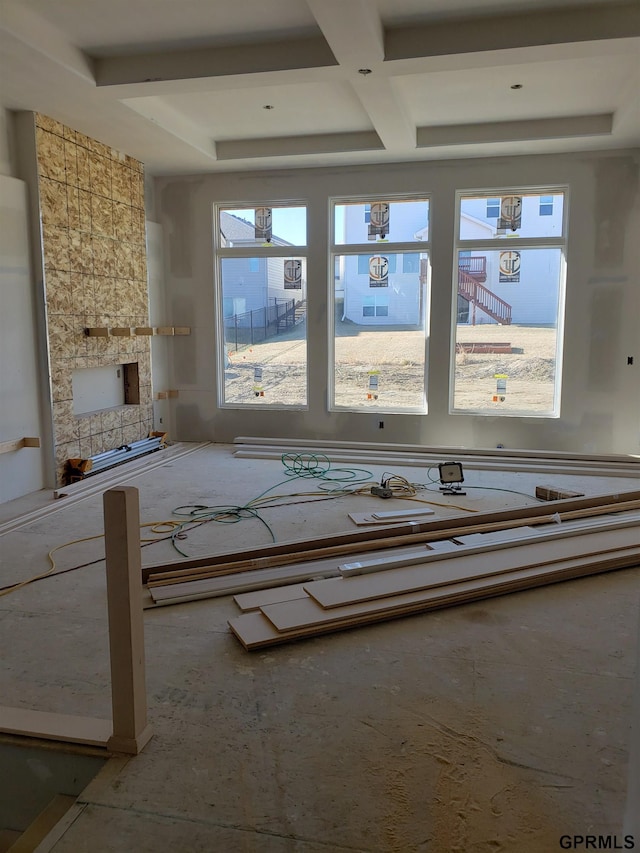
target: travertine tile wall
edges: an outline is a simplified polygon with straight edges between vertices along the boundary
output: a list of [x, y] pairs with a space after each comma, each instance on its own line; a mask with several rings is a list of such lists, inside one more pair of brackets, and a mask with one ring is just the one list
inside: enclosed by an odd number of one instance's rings
[[[85, 458], [146, 437], [153, 426], [150, 349], [150, 339], [145, 336], [90, 338], [83, 333], [86, 327], [131, 327], [148, 325], [148, 299], [145, 236], [143, 164], [47, 117], [36, 114], [36, 139], [45, 272], [45, 291], [57, 470], [59, 482], [63, 481], [65, 461], [69, 458]], [[77, 417], [73, 414], [72, 373], [75, 369], [130, 363], [139, 363], [140, 405], [128, 405]]]

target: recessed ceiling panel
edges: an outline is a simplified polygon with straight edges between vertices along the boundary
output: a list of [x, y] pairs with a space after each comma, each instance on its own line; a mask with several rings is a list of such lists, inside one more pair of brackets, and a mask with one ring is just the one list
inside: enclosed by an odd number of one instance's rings
[[[587, 0], [520, 0], [516, 3], [511, 0], [431, 0], [427, 3], [423, 0], [377, 0], [380, 13], [384, 26], [398, 26], [414, 21], [439, 20], [494, 15], [504, 13], [512, 14], [529, 12], [539, 10], [555, 10], [588, 5]], [[593, 0], [599, 5], [618, 4], [621, 0]]]
[[[191, 121], [216, 140], [273, 137], [292, 135], [370, 130], [372, 126], [368, 116], [356, 96], [346, 84], [309, 83], [299, 85], [233, 90], [162, 97], [162, 101]], [[128, 102], [135, 110], [136, 98]]]
[[627, 89], [630, 79], [638, 74], [637, 64], [632, 56], [614, 57], [610, 56], [563, 61], [402, 76], [395, 79], [394, 83], [406, 106], [407, 111], [417, 126], [513, 120], [601, 113], [614, 110], [619, 105], [620, 93]]
[[22, 4], [38, 14], [65, 33], [71, 43], [96, 55], [105, 55], [122, 52], [122, 48], [153, 49], [164, 46], [192, 43], [218, 44], [276, 38], [289, 34], [315, 34], [319, 31], [307, 4], [298, 0], [242, 0], [236, 3], [225, 0], [103, 0], [21, 0]]

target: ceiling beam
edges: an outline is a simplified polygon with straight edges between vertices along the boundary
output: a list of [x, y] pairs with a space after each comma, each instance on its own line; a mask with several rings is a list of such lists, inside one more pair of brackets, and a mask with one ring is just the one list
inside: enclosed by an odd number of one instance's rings
[[272, 73], [279, 71], [336, 66], [337, 61], [323, 37], [319, 36], [259, 43], [164, 51], [98, 58], [94, 59], [97, 86], [102, 87], [204, 78], [229, 77], [237, 75]]
[[353, 82], [352, 87], [367, 113], [372, 124], [387, 150], [398, 153], [415, 149], [416, 143], [416, 130], [415, 125], [409, 118], [403, 107], [400, 94], [396, 90], [393, 80], [384, 76], [372, 74], [362, 79]]
[[414, 58], [473, 53], [539, 46], [635, 37], [640, 36], [640, 4], [634, 2], [547, 10], [422, 23], [387, 29], [385, 33], [385, 63]]
[[569, 138], [611, 134], [613, 125], [613, 114], [608, 114], [526, 120], [421, 127], [417, 128], [417, 148], [446, 146]]
[[[382, 70], [384, 55], [384, 33], [382, 23], [375, 3], [365, 0], [306, 0], [308, 5], [342, 69], [347, 70], [347, 78], [367, 113], [372, 124], [387, 150], [398, 152], [415, 149], [415, 127], [406, 114], [391, 81]], [[370, 72], [362, 74], [365, 69]]]
[[384, 58], [384, 31], [376, 5], [370, 0], [306, 0], [308, 5], [329, 46], [341, 66], [355, 70], [362, 68], [370, 68], [374, 65], [382, 62]]
[[214, 160], [216, 159], [216, 146], [214, 141], [198, 126], [177, 110], [165, 103], [161, 98], [153, 97], [123, 100], [121, 103], [179, 140], [183, 142]]
[[251, 159], [284, 156], [382, 150], [384, 146], [376, 133], [372, 131], [359, 131], [355, 132], [305, 135], [216, 141], [217, 160]]
[[95, 86], [94, 65], [92, 59], [69, 42], [62, 31], [22, 4], [13, 0], [5, 0], [1, 7], [0, 28], [28, 47], [43, 55], [61, 67]]

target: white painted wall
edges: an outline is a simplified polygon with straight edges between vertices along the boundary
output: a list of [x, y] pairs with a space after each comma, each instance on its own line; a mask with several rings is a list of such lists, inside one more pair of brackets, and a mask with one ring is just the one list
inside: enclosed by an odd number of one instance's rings
[[[39, 411], [37, 354], [38, 344], [35, 329], [35, 318], [27, 218], [27, 191], [25, 183], [12, 177], [0, 176], [0, 442], [42, 435]], [[42, 450], [38, 448], [23, 448], [15, 451], [0, 454], [0, 503], [16, 498], [44, 487], [42, 460]]]
[[[177, 439], [227, 441], [240, 434], [439, 444], [453, 446], [525, 448], [607, 453], [640, 453], [640, 289], [637, 282], [640, 267], [639, 152], [635, 150], [394, 165], [161, 178], [156, 182], [158, 204], [155, 217], [170, 238], [165, 281], [169, 300], [181, 295], [195, 328], [189, 342], [193, 358], [183, 359], [174, 374], [180, 397], [173, 401]], [[556, 419], [448, 414], [453, 290], [455, 191], [506, 187], [569, 186], [569, 237], [563, 382], [560, 417]], [[385, 432], [378, 432], [378, 412], [331, 412], [327, 410], [329, 296], [334, 274], [328, 268], [328, 198], [424, 192], [431, 196], [432, 274], [429, 355], [429, 413], [425, 415], [385, 415]], [[220, 409], [217, 404], [217, 350], [213, 278], [212, 215], [214, 202], [253, 199], [307, 199], [309, 234], [307, 277], [309, 356], [309, 408], [298, 411]]]
[[[147, 271], [149, 299], [149, 322], [152, 327], [172, 325], [166, 301], [168, 297], [164, 285], [164, 246], [162, 228], [158, 223], [146, 220]], [[174, 343], [173, 338], [169, 336], [152, 336], [151, 343], [152, 378], [154, 420], [154, 429], [169, 431], [173, 431], [170, 421], [171, 412], [166, 399], [156, 399], [157, 392], [165, 392], [171, 388], [170, 349]], [[145, 193], [147, 193], [147, 188], [145, 183]]]

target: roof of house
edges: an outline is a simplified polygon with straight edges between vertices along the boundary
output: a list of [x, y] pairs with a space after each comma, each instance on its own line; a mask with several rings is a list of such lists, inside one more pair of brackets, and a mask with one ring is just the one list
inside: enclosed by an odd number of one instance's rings
[[[227, 245], [239, 242], [255, 242], [255, 227], [253, 223], [225, 211], [220, 211], [220, 227], [222, 239], [222, 245]], [[291, 245], [289, 242], [273, 234], [271, 242], [275, 245]]]

